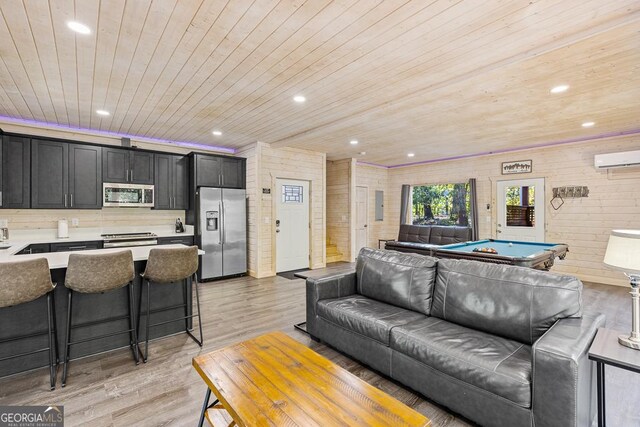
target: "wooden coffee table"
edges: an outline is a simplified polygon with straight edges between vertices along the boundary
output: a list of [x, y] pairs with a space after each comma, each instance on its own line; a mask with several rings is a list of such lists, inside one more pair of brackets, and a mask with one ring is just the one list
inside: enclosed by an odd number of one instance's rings
[[[431, 426], [430, 420], [402, 403], [363, 381], [347, 371], [281, 332], [274, 332], [193, 358], [193, 366], [208, 386], [199, 425], [202, 426], [205, 416], [213, 426], [255, 426], [259, 425], [316, 426]], [[211, 391], [217, 399], [210, 405]]]

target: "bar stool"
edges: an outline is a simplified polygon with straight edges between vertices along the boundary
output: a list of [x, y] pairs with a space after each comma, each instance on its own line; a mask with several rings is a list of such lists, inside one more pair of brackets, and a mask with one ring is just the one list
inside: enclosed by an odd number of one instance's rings
[[[143, 285], [146, 280], [146, 330], [145, 349], [141, 356], [146, 364], [148, 356], [148, 348], [150, 328], [184, 319], [185, 323], [185, 331], [201, 348], [203, 344], [202, 320], [200, 314], [200, 310], [197, 275], [198, 261], [198, 246], [156, 249], [151, 249], [145, 270], [142, 275]], [[184, 281], [184, 293], [185, 300], [184, 304], [156, 310], [150, 310], [150, 282], [165, 284], [179, 282]], [[150, 323], [151, 314], [184, 306], [185, 316], [174, 319], [153, 324]], [[197, 309], [197, 314], [188, 315], [189, 302], [187, 299], [188, 287], [195, 283], [195, 289]], [[198, 317], [200, 339], [198, 340], [191, 332], [188, 325], [188, 320], [194, 317]], [[138, 327], [140, 327], [141, 309], [142, 296], [140, 297], [138, 312]]]
[[[126, 333], [130, 333], [130, 344], [136, 364], [139, 363], [136, 327], [134, 323], [135, 315], [134, 305], [135, 299], [133, 289], [133, 280], [135, 276], [133, 258], [130, 250], [112, 253], [102, 254], [70, 254], [66, 273], [65, 286], [68, 290], [68, 305], [67, 309], [64, 366], [62, 380], [62, 387], [66, 386], [66, 380], [69, 362], [70, 347], [76, 344]], [[72, 325], [72, 299], [74, 292], [86, 294], [96, 294], [119, 289], [128, 285], [128, 315], [104, 319]], [[116, 331], [102, 335], [90, 337], [71, 342], [71, 330], [88, 326], [115, 321], [126, 318], [129, 320], [129, 329]]]
[[[55, 286], [52, 282], [48, 262], [44, 257], [26, 261], [0, 263], [0, 308], [15, 306], [33, 301], [46, 295], [47, 303], [48, 347], [2, 358], [0, 362], [11, 359], [47, 351], [49, 352], [50, 385], [51, 390], [55, 390], [57, 368], [59, 361], [57, 342], [57, 336], [54, 293]], [[4, 339], [0, 343], [4, 343], [37, 336], [44, 335], [44, 333], [22, 335]]]

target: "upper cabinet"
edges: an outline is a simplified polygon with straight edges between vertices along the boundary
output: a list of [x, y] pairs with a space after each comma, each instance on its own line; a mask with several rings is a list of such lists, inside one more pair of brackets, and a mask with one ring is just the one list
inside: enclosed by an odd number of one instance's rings
[[167, 154], [155, 154], [155, 192], [154, 196], [156, 209], [173, 209], [184, 210], [188, 209], [188, 158], [183, 156]]
[[30, 154], [31, 142], [30, 138], [7, 135], [1, 137], [0, 162], [1, 167], [0, 180], [0, 207], [4, 208], [19, 209], [30, 208]]
[[246, 188], [245, 167], [246, 169], [246, 159], [222, 156], [216, 156], [200, 154], [193, 154], [193, 159], [195, 176], [194, 181], [196, 187], [211, 187], [234, 188]]
[[121, 183], [154, 184], [154, 153], [118, 148], [103, 147], [102, 150], [102, 165], [104, 182], [113, 183]]
[[34, 139], [32, 143], [31, 170], [31, 207], [36, 208], [61, 209], [69, 208], [84, 209], [99, 209], [103, 206], [101, 194], [102, 188], [102, 148], [98, 146]]

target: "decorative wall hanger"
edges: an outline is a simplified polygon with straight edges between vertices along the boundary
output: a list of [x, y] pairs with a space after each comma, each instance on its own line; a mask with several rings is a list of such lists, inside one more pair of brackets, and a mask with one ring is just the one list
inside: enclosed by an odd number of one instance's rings
[[589, 191], [588, 186], [566, 186], [564, 187], [555, 187], [552, 189], [553, 197], [550, 203], [554, 210], [558, 210], [564, 203], [564, 198], [575, 198], [588, 197]]

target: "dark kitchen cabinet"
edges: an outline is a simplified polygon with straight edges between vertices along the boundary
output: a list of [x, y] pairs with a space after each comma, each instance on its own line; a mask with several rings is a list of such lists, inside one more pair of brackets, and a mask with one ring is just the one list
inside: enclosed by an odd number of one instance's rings
[[32, 185], [31, 198], [31, 207], [36, 208], [61, 209], [69, 208], [86, 209], [100, 209], [102, 205], [102, 176], [101, 161], [102, 151], [101, 147], [89, 145], [34, 139], [32, 143], [31, 169], [31, 181]]
[[30, 138], [8, 135], [4, 135], [1, 140], [0, 159], [1, 170], [0, 177], [0, 207], [4, 208], [19, 209], [30, 208], [30, 173], [31, 151], [31, 142]]
[[60, 252], [79, 251], [97, 249], [102, 249], [103, 245], [103, 241], [86, 241], [82, 242], [53, 243], [50, 246], [50, 252]]
[[155, 209], [175, 209], [184, 210], [188, 208], [188, 158], [181, 156], [166, 154], [155, 154], [155, 177], [154, 181], [155, 187]]
[[218, 157], [195, 154], [196, 187], [202, 186], [207, 187], [219, 187], [221, 184], [221, 171], [222, 167], [220, 158]]
[[102, 165], [104, 182], [113, 183], [126, 183], [145, 184], [152, 185], [154, 182], [154, 154], [141, 151], [118, 148], [103, 147], [102, 150]]
[[193, 158], [195, 173], [195, 186], [233, 188], [246, 188], [245, 170], [246, 166], [246, 159], [221, 156], [213, 156], [209, 155], [195, 154]]
[[158, 245], [178, 244], [182, 244], [188, 246], [194, 245], [194, 236], [176, 236], [174, 237], [166, 237], [158, 238]]
[[222, 158], [221, 169], [221, 186], [225, 188], [245, 188], [245, 159], [227, 158]]
[[32, 254], [47, 253], [51, 251], [50, 249], [50, 245], [48, 244], [31, 244], [17, 253], [17, 255]]
[[102, 151], [101, 147], [95, 146], [75, 144], [69, 144], [68, 178], [69, 207], [80, 209], [100, 209], [102, 205], [102, 160], [101, 162]]
[[35, 139], [32, 142], [32, 158], [31, 183], [32, 187], [31, 196], [31, 204], [32, 208], [56, 209], [62, 209], [67, 208], [69, 204], [68, 187], [68, 152], [69, 144], [65, 142], [61, 142]]

